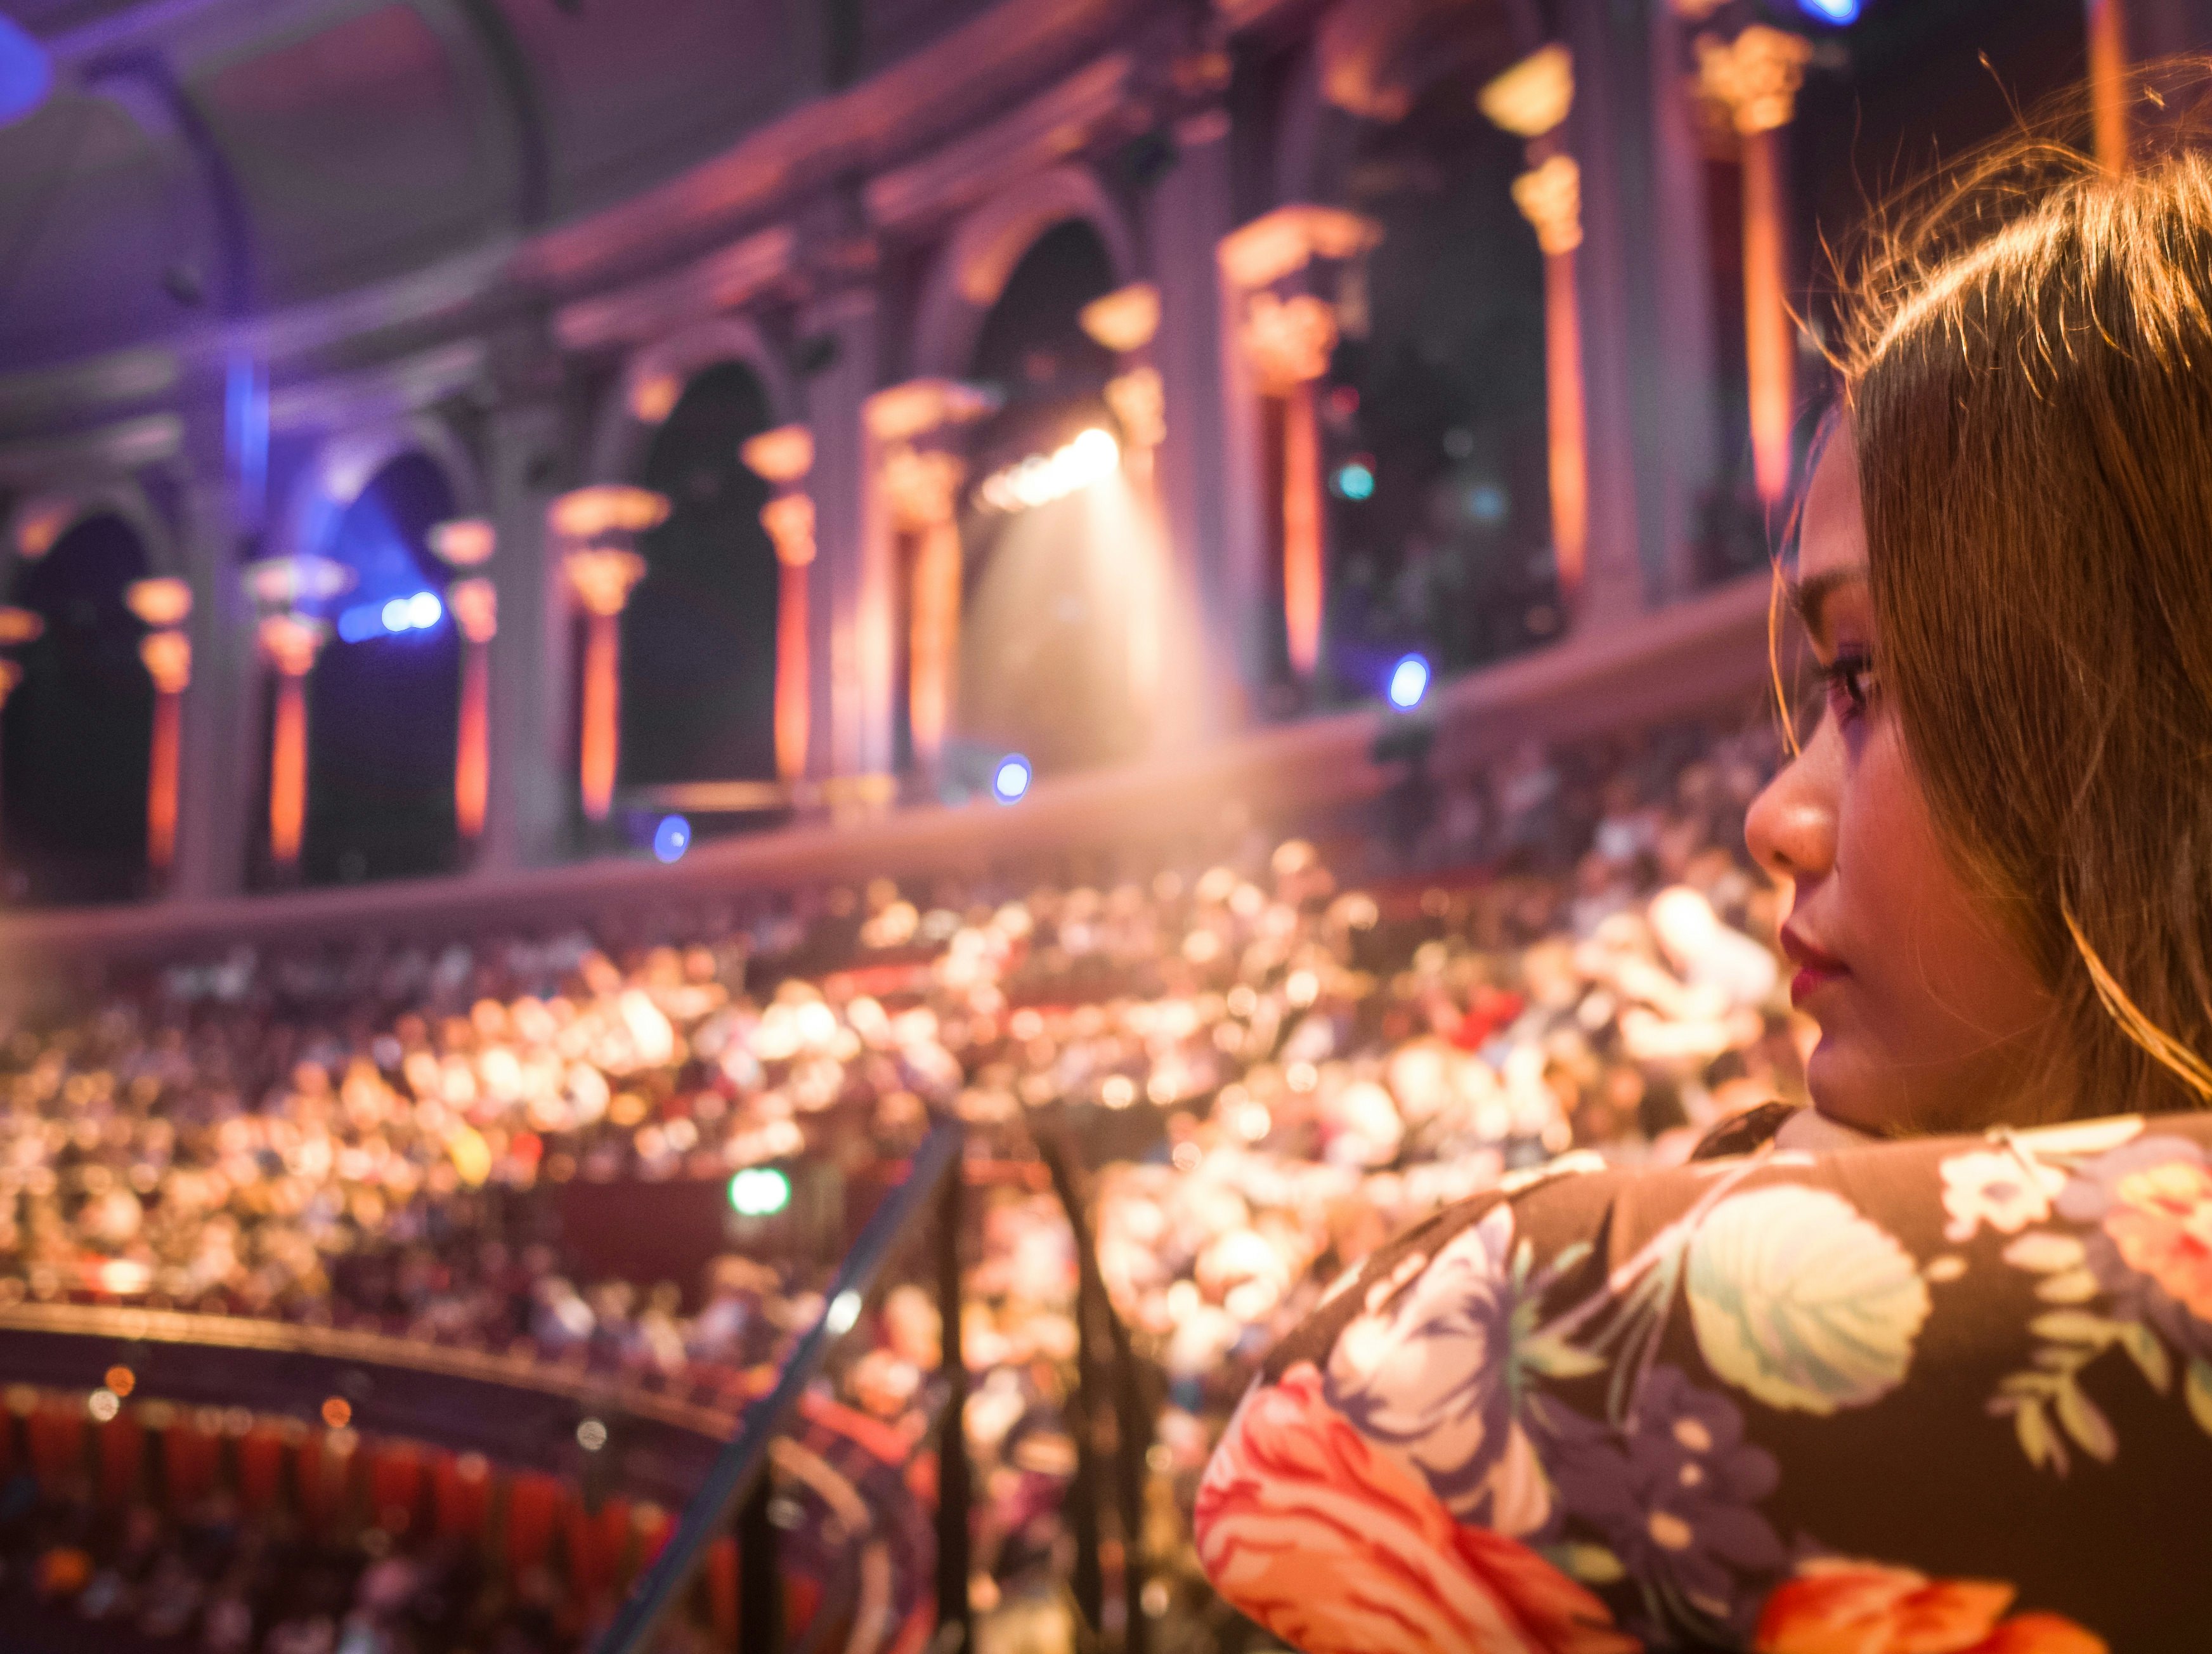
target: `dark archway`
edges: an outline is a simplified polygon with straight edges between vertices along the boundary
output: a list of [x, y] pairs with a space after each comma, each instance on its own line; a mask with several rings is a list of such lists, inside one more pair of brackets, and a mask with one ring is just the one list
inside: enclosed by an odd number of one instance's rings
[[624, 786], [775, 778], [774, 714], [779, 569], [773, 544], [759, 520], [770, 490], [740, 459], [739, 446], [770, 426], [773, 416], [759, 378], [742, 364], [726, 362], [695, 375], [647, 450], [642, 482], [671, 500], [671, 516], [640, 543], [647, 568], [623, 617], [620, 776]]
[[[455, 514], [454, 493], [440, 465], [421, 453], [409, 453], [386, 464], [340, 517], [324, 553], [353, 569], [356, 583], [331, 605], [336, 629], [309, 680], [307, 812], [301, 873], [309, 884], [347, 883], [442, 873], [455, 865], [458, 846], [453, 791], [459, 700], [459, 644], [452, 621], [442, 611], [446, 572], [428, 550], [428, 530]], [[438, 612], [428, 625], [428, 605], [419, 605], [401, 630], [382, 623], [386, 605], [405, 604], [428, 592], [438, 600]]]
[[1001, 409], [978, 430], [971, 448], [970, 483], [963, 523], [964, 577], [955, 734], [983, 770], [997, 752], [1021, 751], [1043, 775], [1125, 757], [1140, 744], [1129, 674], [1129, 587], [1126, 562], [1134, 523], [1127, 485], [1118, 475], [1060, 499], [1009, 514], [977, 507], [973, 487], [998, 468], [1059, 448], [1088, 427], [1120, 434], [1100, 392], [1117, 366], [1113, 354], [1083, 333], [1079, 310], [1117, 285], [1111, 258], [1096, 228], [1075, 219], [1048, 229], [1018, 263], [981, 327], [971, 375], [1003, 394]]
[[1399, 653], [1419, 648], [1444, 670], [1478, 665], [1555, 634], [1561, 622], [1550, 548], [1543, 265], [1534, 236], [1511, 199], [1512, 179], [1526, 165], [1520, 143], [1480, 115], [1463, 82], [1437, 85], [1399, 123], [1368, 129], [1349, 167], [1346, 205], [1380, 222], [1383, 236], [1364, 262], [1364, 333], [1352, 315], [1320, 395], [1329, 516], [1325, 655], [1353, 698], [1373, 696]]
[[134, 899], [147, 890], [147, 782], [155, 690], [137, 651], [145, 629], [126, 606], [127, 586], [149, 574], [146, 550], [134, 530], [118, 516], [102, 514], [80, 522], [17, 577], [13, 602], [43, 618], [44, 633], [19, 654], [23, 676], [0, 717], [0, 823], [12, 899], [35, 903], [104, 903]]

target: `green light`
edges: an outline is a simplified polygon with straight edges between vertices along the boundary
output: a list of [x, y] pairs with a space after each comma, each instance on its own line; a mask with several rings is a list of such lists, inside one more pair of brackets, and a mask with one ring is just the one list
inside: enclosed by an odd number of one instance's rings
[[787, 1173], [775, 1167], [759, 1166], [741, 1169], [732, 1176], [728, 1187], [728, 1199], [733, 1212], [743, 1217], [766, 1217], [782, 1212], [791, 1202], [791, 1183]]

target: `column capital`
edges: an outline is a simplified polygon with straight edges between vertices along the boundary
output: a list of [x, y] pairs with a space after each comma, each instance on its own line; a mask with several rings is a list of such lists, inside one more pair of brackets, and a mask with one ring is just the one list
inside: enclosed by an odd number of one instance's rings
[[264, 656], [282, 678], [303, 679], [312, 669], [329, 635], [325, 623], [295, 612], [264, 616], [257, 627], [257, 640]]
[[191, 614], [194, 596], [187, 581], [173, 576], [157, 576], [133, 581], [125, 590], [125, 606], [144, 624], [157, 630], [179, 626]]
[[597, 484], [573, 490], [554, 499], [548, 510], [548, 525], [557, 537], [575, 545], [589, 547], [605, 542], [623, 543], [665, 522], [672, 508], [666, 496], [628, 484]]
[[1357, 257], [1379, 242], [1382, 231], [1377, 221], [1340, 209], [1308, 204], [1291, 204], [1279, 208], [1231, 231], [1218, 245], [1218, 256], [1222, 271], [1234, 284], [1248, 291], [1268, 287], [1320, 260], [1345, 260]]
[[447, 603], [465, 640], [472, 644], [488, 644], [497, 632], [497, 590], [490, 578], [477, 576], [456, 581], [447, 589]]
[[966, 465], [959, 456], [942, 451], [924, 452], [903, 443], [884, 459], [881, 480], [895, 517], [903, 530], [918, 532], [953, 521], [956, 514], [957, 492], [966, 473]]
[[1152, 342], [1160, 322], [1161, 301], [1158, 288], [1148, 282], [1139, 282], [1122, 287], [1085, 305], [1079, 313], [1079, 322], [1085, 334], [1103, 347], [1125, 356], [1144, 349]]
[[1104, 387], [1105, 399], [1121, 425], [1127, 442], [1136, 447], [1158, 447], [1165, 439], [1164, 392], [1161, 374], [1147, 364], [1137, 367], [1109, 380]]
[[1547, 255], [1573, 252], [1582, 242], [1580, 174], [1577, 162], [1565, 155], [1555, 155], [1514, 179], [1512, 193], [1516, 204], [1536, 230], [1539, 245]]
[[498, 543], [497, 526], [487, 519], [456, 519], [435, 524], [428, 532], [428, 548], [441, 562], [456, 569], [477, 569], [489, 562], [495, 554]]
[[1267, 291], [1255, 292], [1249, 303], [1241, 341], [1265, 394], [1281, 395], [1299, 384], [1319, 379], [1325, 374], [1340, 335], [1334, 311], [1318, 297], [1304, 294], [1284, 300]]
[[816, 514], [813, 502], [806, 494], [793, 491], [771, 501], [761, 512], [761, 522], [774, 543], [779, 562], [787, 567], [801, 568], [813, 562], [816, 553]]
[[1001, 400], [997, 393], [982, 386], [943, 378], [922, 378], [904, 382], [874, 392], [863, 403], [863, 417], [867, 432], [879, 442], [890, 443], [911, 441], [951, 427], [971, 423], [995, 410]]
[[740, 446], [740, 459], [763, 479], [784, 489], [798, 483], [811, 472], [814, 459], [814, 441], [810, 428], [803, 423], [793, 423], [766, 431], [750, 438]]
[[191, 685], [191, 648], [188, 636], [179, 629], [160, 629], [148, 633], [139, 642], [139, 655], [160, 695], [180, 695]]
[[1784, 127], [1794, 117], [1794, 99], [1802, 82], [1804, 67], [1811, 55], [1811, 45], [1803, 37], [1764, 25], [1748, 26], [1729, 42], [1711, 34], [1700, 34], [1696, 42], [1701, 88], [1705, 94], [1727, 110], [1738, 133], [1752, 136]]
[[623, 612], [633, 589], [647, 571], [644, 558], [633, 550], [609, 546], [586, 546], [567, 552], [561, 564], [572, 593], [585, 610], [594, 617], [611, 619]]
[[1553, 132], [1565, 122], [1571, 108], [1575, 90], [1572, 55], [1567, 46], [1555, 42], [1540, 48], [1488, 82], [1478, 94], [1478, 106], [1486, 117], [1502, 130], [1531, 141]]

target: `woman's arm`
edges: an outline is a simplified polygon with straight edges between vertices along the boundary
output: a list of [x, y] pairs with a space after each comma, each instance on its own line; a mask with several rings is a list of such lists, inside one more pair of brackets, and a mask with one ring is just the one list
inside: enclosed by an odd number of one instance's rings
[[1813, 1157], [1777, 1151], [1650, 1174], [1565, 1171], [1453, 1208], [1378, 1252], [1277, 1350], [1210, 1465], [1196, 1507], [1200, 1555], [1226, 1598], [1310, 1654], [1751, 1649], [1771, 1654], [2072, 1654], [2197, 1646], [2212, 1619], [2212, 1548], [2202, 1514], [2212, 1471], [2212, 1117], [2111, 1118], [2039, 1131], [1881, 1145]]

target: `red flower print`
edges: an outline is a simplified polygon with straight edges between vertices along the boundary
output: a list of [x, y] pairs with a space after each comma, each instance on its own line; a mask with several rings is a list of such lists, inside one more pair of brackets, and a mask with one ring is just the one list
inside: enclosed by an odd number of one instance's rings
[[1608, 1611], [1596, 1597], [1516, 1541], [1460, 1524], [1412, 1470], [1372, 1445], [1323, 1401], [1319, 1369], [1303, 1363], [1247, 1400], [1209, 1467], [1196, 1500], [1195, 1525], [1200, 1561], [1224, 1598], [1308, 1654], [1640, 1654], [1638, 1643], [1614, 1628]]
[[1911, 1570], [1866, 1562], [1820, 1561], [1802, 1565], [1798, 1576], [1771, 1594], [1761, 1614], [1754, 1645], [1755, 1654], [2107, 1654], [2105, 1641], [2059, 1615], [2039, 1613], [2002, 1619], [2017, 1593], [2010, 1584], [1976, 1580], [1932, 1580]]
[[2212, 1173], [2202, 1164], [2179, 1158], [2130, 1171], [2112, 1185], [2113, 1203], [2104, 1216], [2104, 1227], [2128, 1266], [2154, 1280], [2200, 1320], [2212, 1321]]

